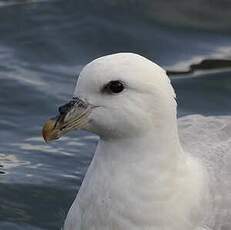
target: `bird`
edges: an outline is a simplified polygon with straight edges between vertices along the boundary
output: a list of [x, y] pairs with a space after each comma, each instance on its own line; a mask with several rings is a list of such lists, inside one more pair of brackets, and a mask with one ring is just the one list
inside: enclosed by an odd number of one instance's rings
[[99, 139], [94, 156], [88, 169], [75, 199], [67, 215], [63, 230], [208, 230], [213, 206], [210, 189], [208, 170], [199, 158], [184, 150], [179, 138], [177, 123], [177, 109], [176, 94], [164, 69], [150, 60], [138, 54], [130, 53], [116, 53], [97, 58], [85, 66], [79, 75], [72, 99], [64, 105], [60, 106], [58, 115], [46, 121], [43, 127], [42, 134], [46, 142], [57, 139], [70, 131], [82, 129], [98, 135]]

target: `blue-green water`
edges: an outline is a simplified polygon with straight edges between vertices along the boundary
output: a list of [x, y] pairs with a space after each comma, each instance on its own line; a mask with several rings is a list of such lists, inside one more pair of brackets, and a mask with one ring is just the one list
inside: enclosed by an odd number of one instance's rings
[[[41, 137], [41, 128], [44, 121], [49, 117], [54, 114], [58, 106], [70, 99], [79, 72], [84, 64], [100, 56], [117, 52], [135, 52], [147, 57], [170, 70], [185, 70], [191, 65], [205, 59], [231, 59], [231, 1], [218, 1], [198, 0], [191, 3], [182, 0], [166, 1], [161, 0], [129, 1], [116, 0], [106, 1], [82, 0], [64, 1], [0, 1], [0, 183], [0, 230], [21, 229], [26, 230], [47, 229], [60, 229], [66, 214], [78, 190], [85, 172], [93, 154], [97, 141], [97, 137], [91, 134], [82, 132], [73, 133], [52, 144], [46, 145]], [[227, 69], [197, 71], [189, 74], [172, 76], [172, 81], [177, 93], [179, 116], [192, 114], [215, 115], [231, 115], [231, 69]]]

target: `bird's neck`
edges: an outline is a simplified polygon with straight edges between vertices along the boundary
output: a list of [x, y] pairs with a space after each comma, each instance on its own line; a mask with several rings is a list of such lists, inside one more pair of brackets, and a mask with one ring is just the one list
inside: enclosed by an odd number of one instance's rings
[[170, 127], [163, 128], [167, 125], [166, 124], [157, 131], [156, 127], [150, 130], [146, 133], [140, 136], [134, 136], [130, 138], [121, 138], [110, 140], [106, 140], [100, 139], [97, 149], [95, 157], [101, 162], [106, 163], [118, 163], [126, 167], [132, 164], [145, 164], [157, 169], [162, 168], [161, 169], [175, 167], [181, 161], [181, 165], [185, 157], [185, 154], [182, 150], [178, 135], [177, 126], [176, 121], [175, 124]]

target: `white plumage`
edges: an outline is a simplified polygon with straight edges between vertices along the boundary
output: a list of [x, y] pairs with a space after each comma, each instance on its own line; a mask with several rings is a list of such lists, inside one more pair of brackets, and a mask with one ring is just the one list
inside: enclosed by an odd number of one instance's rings
[[[90, 115], [89, 124], [86, 129], [99, 135], [100, 139], [93, 159], [77, 196], [66, 218], [64, 230], [197, 230], [206, 229], [209, 225], [212, 204], [210, 198], [207, 170], [199, 159], [183, 151], [179, 140], [177, 126], [175, 93], [164, 70], [154, 63], [145, 58], [135, 54], [127, 53], [122, 53], [103, 57], [95, 60], [86, 66], [80, 74], [75, 91], [74, 96], [81, 98], [92, 105], [96, 106]], [[113, 95], [102, 93], [102, 89], [108, 82], [117, 80], [123, 82], [126, 87], [121, 93]]]

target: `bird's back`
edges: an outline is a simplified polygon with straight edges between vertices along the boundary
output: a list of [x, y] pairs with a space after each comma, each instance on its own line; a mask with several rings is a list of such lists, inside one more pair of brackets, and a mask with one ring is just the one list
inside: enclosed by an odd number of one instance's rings
[[198, 115], [191, 115], [179, 119], [179, 128], [180, 138], [183, 145], [184, 149], [200, 159], [207, 170], [209, 175], [209, 186], [211, 190], [211, 199], [210, 204], [212, 212], [207, 214], [206, 224], [209, 229], [216, 230], [231, 230], [231, 179], [231, 121], [230, 117], [221, 116], [213, 117], [206, 117]]

